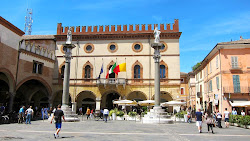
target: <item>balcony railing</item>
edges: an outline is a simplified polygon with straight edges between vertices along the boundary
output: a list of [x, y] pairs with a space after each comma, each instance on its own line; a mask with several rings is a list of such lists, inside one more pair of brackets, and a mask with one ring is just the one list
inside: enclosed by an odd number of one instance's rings
[[224, 93], [250, 93], [250, 87], [244, 86], [237, 87], [231, 86], [232, 87], [226, 86], [224, 87], [223, 88]]
[[238, 62], [236, 65], [236, 63], [234, 64], [230, 63], [230, 70], [242, 70], [242, 66], [241, 63]]
[[119, 85], [123, 85], [125, 88], [126, 83], [126, 79], [124, 78], [108, 78], [110, 79], [100, 78], [102, 79], [97, 79], [96, 82], [97, 85], [105, 85], [103, 86], [110, 85], [114, 85], [118, 86]]

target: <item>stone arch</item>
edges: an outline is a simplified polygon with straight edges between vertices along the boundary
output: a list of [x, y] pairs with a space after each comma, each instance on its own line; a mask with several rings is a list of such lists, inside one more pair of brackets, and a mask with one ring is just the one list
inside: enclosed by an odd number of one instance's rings
[[107, 90], [109, 91], [105, 91], [102, 95], [101, 102], [101, 106], [102, 108], [107, 107], [109, 110], [114, 108], [114, 106], [112, 102], [113, 100], [118, 99], [121, 97], [121, 94], [118, 92], [114, 90]]
[[164, 65], [165, 67], [165, 78], [168, 78], [168, 65], [162, 60], [161, 60], [159, 65]]
[[15, 90], [15, 83], [16, 83], [13, 75], [12, 74], [8, 69], [4, 68], [0, 68], [0, 72], [1, 72], [8, 78], [9, 92], [14, 92]]
[[65, 74], [62, 74], [61, 70], [64, 65], [65, 67], [65, 61], [59, 66], [59, 70], [57, 71], [59, 71], [58, 76], [59, 74], [58, 78], [64, 78], [62, 76]]
[[29, 77], [28, 77], [19, 82], [16, 88], [16, 90], [26, 82], [33, 79], [36, 80], [37, 80], [43, 84], [47, 90], [50, 96], [51, 96], [52, 92], [52, 87], [51, 89], [50, 85], [46, 82], [47, 81], [42, 78], [37, 76], [31, 76]]
[[146, 94], [140, 91], [133, 91], [128, 94], [126, 95], [128, 96], [126, 96], [128, 100], [134, 100], [138, 101], [143, 100], [147, 100], [148, 98]]
[[[164, 91], [161, 91], [160, 94], [160, 100], [161, 98], [160, 102], [164, 102], [171, 101], [173, 100], [173, 96], [168, 92]], [[152, 100], [154, 100], [154, 94], [152, 97]]]
[[77, 106], [77, 111], [81, 106], [82, 108], [83, 113], [85, 113], [88, 106], [91, 109], [95, 109], [96, 107], [96, 99], [97, 97], [95, 93], [91, 91], [87, 90], [83, 91], [81, 91], [81, 92], [77, 94], [76, 98], [75, 102], [76, 100]]
[[[131, 73], [132, 78], [130, 78], [134, 80], [131, 82], [138, 82], [142, 83], [143, 81], [142, 82], [143, 76], [143, 66], [138, 60], [132, 65], [131, 70], [132, 75]], [[134, 67], [137, 65], [141, 66], [140, 67], [140, 79], [138, 80], [137, 81], [134, 77]]]
[[82, 78], [85, 79], [85, 68], [88, 64], [89, 65], [91, 70], [90, 73], [90, 78], [93, 78], [93, 65], [88, 61], [83, 65], [82, 74]]

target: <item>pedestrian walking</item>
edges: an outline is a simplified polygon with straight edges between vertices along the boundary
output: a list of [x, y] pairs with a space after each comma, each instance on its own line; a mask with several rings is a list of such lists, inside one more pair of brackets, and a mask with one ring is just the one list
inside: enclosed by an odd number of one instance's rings
[[235, 108], [233, 108], [232, 115], [237, 115], [237, 110], [236, 112]]
[[27, 123], [31, 124], [31, 118], [33, 117], [34, 113], [33, 108], [32, 110], [32, 106], [31, 106], [24, 112], [27, 114], [26, 119], [26, 124], [29, 124]]
[[230, 114], [228, 110], [227, 112], [227, 108], [225, 108], [224, 115], [225, 121], [225, 125], [227, 129], [229, 126], [229, 116]]
[[218, 127], [221, 128], [222, 128], [221, 123], [222, 116], [220, 112], [218, 110], [216, 115], [217, 117]]
[[244, 116], [245, 116], [245, 113], [242, 109], [241, 111], [241, 115]]
[[109, 110], [106, 108], [104, 108], [103, 112], [104, 116], [104, 120], [107, 124], [107, 119], [109, 114]]
[[90, 114], [90, 119], [93, 119], [94, 115], [93, 117], [94, 110], [92, 108]]
[[87, 121], [89, 117], [90, 119], [90, 110], [88, 106], [87, 109], [86, 113], [87, 117]]
[[[187, 116], [188, 120], [187, 119], [188, 123], [191, 123], [192, 119], [191, 113], [189, 109], [187, 112]], [[191, 109], [191, 108], [190, 107], [190, 109]]]
[[18, 116], [18, 123], [23, 123], [24, 121], [25, 110], [25, 106], [22, 106], [19, 111]]
[[214, 133], [213, 131], [214, 121], [214, 120], [211, 114], [210, 113], [206, 113], [206, 121], [208, 132], [208, 134], [211, 128], [211, 132]]
[[59, 104], [57, 108], [57, 109], [53, 115], [51, 121], [51, 125], [54, 118], [55, 120], [56, 132], [54, 133], [54, 137], [55, 139], [59, 137], [59, 133], [61, 129], [62, 125], [62, 117], [65, 122], [64, 113], [61, 109], [61, 105]]
[[202, 122], [203, 116], [201, 112], [201, 109], [198, 109], [198, 112], [195, 113], [196, 126], [198, 127], [199, 133], [202, 133]]

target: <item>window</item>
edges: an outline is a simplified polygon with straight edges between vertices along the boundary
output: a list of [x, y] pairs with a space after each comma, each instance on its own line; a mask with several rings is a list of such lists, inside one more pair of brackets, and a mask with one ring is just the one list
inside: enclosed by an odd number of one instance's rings
[[36, 61], [33, 60], [33, 72], [32, 70], [33, 73], [42, 74], [43, 67], [43, 63]]
[[118, 48], [118, 45], [115, 43], [109, 43], [108, 46], [108, 50], [112, 53], [116, 52]]
[[219, 89], [219, 77], [217, 75], [216, 79], [217, 89]]
[[64, 64], [61, 68], [61, 78], [64, 78], [64, 74], [65, 66]]
[[200, 79], [202, 79], [202, 71], [200, 71]]
[[218, 64], [218, 54], [216, 57], [216, 67], [218, 70], [219, 65]]
[[212, 80], [210, 80], [209, 83], [209, 91], [212, 92]]
[[231, 56], [231, 61], [232, 65], [231, 63], [232, 67], [233, 68], [238, 68], [238, 57], [236, 56]]
[[136, 42], [132, 44], [132, 50], [135, 52], [141, 52], [143, 48], [143, 47], [142, 43], [138, 42]]
[[84, 78], [90, 78], [91, 74], [91, 68], [88, 64], [85, 68], [85, 71]]
[[160, 42], [163, 44], [161, 48], [160, 47], [160, 52], [165, 52], [166, 51], [168, 47], [166, 43], [162, 41]]
[[94, 45], [90, 43], [87, 43], [86, 45], [85, 43], [84, 50], [86, 53], [92, 53], [94, 50]]
[[211, 62], [209, 63], [210, 67], [210, 74], [212, 71], [212, 63]]
[[184, 78], [181, 78], [181, 83], [184, 83]]
[[140, 66], [139, 65], [135, 65], [134, 70], [134, 78], [140, 78]]
[[160, 78], [166, 78], [165, 73], [165, 65], [160, 65]]
[[240, 82], [239, 75], [233, 75], [233, 83], [234, 89], [234, 93], [240, 93], [241, 92], [240, 87]]
[[208, 64], [206, 67], [206, 74], [208, 77]]
[[181, 95], [185, 95], [184, 90], [184, 88], [181, 88]]
[[200, 85], [200, 93], [201, 95], [203, 91], [202, 90], [202, 85]]
[[196, 74], [196, 79], [198, 82], [198, 74]]

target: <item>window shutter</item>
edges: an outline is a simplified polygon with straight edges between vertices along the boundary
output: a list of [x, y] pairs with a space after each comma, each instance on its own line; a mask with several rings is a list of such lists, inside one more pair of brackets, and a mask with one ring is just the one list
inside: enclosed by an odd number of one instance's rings
[[233, 79], [234, 91], [236, 93], [240, 93], [240, 82], [239, 75], [233, 75]]
[[238, 57], [236, 56], [231, 56], [232, 69], [233, 68], [237, 68], [238, 66]]
[[218, 56], [216, 56], [216, 68], [218, 68]]
[[219, 89], [219, 77], [216, 77], [217, 89]]

